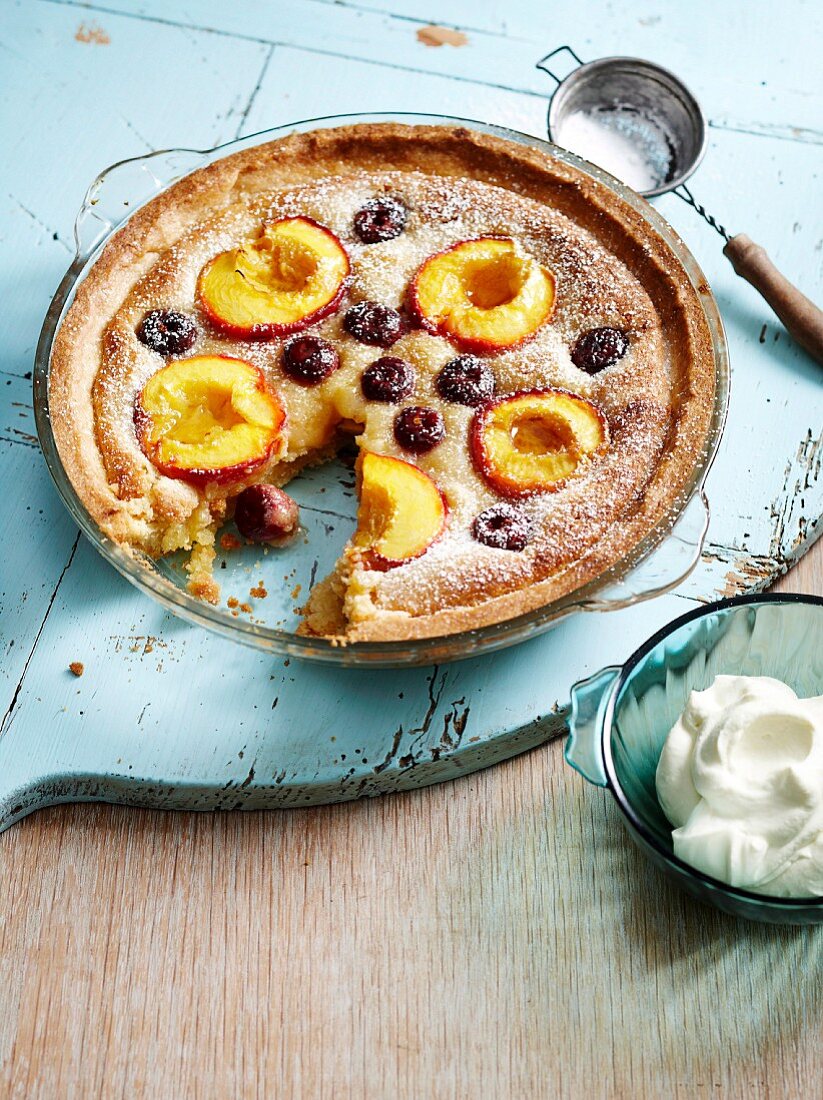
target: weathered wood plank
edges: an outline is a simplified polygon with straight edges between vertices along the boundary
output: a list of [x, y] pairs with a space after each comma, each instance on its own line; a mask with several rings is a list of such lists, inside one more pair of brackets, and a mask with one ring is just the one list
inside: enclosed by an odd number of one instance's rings
[[[133, 15], [136, 20], [154, 19], [165, 25], [177, 24], [214, 30], [222, 34], [294, 46], [339, 57], [377, 61], [391, 68], [443, 74], [458, 80], [480, 81], [541, 96], [552, 87], [548, 77], [534, 68], [537, 59], [566, 42], [576, 47], [582, 58], [619, 54], [648, 56], [679, 73], [703, 100], [710, 118], [732, 115], [736, 126], [765, 123], [811, 131], [810, 138], [820, 143], [823, 91], [812, 75], [817, 71], [817, 43], [823, 30], [819, 6], [794, 0], [792, 18], [752, 21], [746, 9], [729, 1], [692, 7], [668, 2], [647, 15], [633, 15], [621, 7], [588, 0], [572, 5], [506, 5], [506, 36], [497, 31], [498, 17], [492, 17], [487, 31], [482, 12], [497, 5], [477, 5], [469, 46], [430, 48], [419, 41], [415, 32], [428, 20], [393, 17], [373, 8], [323, 3], [312, 0], [285, 0], [262, 5], [251, 0], [237, 0], [229, 6], [218, 0], [203, 0], [195, 7], [170, 5], [163, 0], [110, 0], [82, 5], [83, 12], [99, 11], [102, 24], [113, 10]], [[434, 23], [459, 23], [466, 10], [461, 4], [452, 20], [448, 3], [435, 12]], [[798, 73], [808, 74], [807, 80], [798, 80]], [[793, 29], [802, 22], [802, 34]]]
[[[172, 146], [209, 148], [234, 137], [269, 50], [265, 44], [225, 39], [186, 28], [167, 27], [159, 34], [157, 25], [109, 14], [106, 29], [98, 28], [106, 41], [85, 40], [94, 21], [85, 9], [38, 3], [25, 5], [25, 17], [5, 20], [0, 28], [4, 82], [9, 88], [31, 89], [29, 108], [38, 120], [36, 133], [32, 134], [30, 119], [21, 117], [18, 97], [4, 96], [0, 101], [0, 127], [10, 138], [0, 166], [0, 195], [12, 195], [46, 236], [56, 231], [65, 246], [73, 251], [73, 218], [86, 189], [100, 170], [115, 161]], [[26, 213], [9, 202], [9, 226], [25, 225]], [[6, 239], [3, 243], [14, 257], [16, 241]], [[19, 247], [20, 256], [30, 257], [31, 249]]]
[[249, 134], [294, 120], [297, 108], [303, 118], [319, 117], [329, 113], [366, 113], [383, 110], [428, 112], [484, 120], [529, 133], [545, 135], [545, 101], [540, 97], [498, 88], [478, 82], [470, 84], [437, 74], [421, 73], [409, 79], [398, 78], [396, 71], [376, 62], [334, 58], [332, 65], [326, 54], [277, 45], [241, 132]]
[[[122, 24], [123, 32], [104, 44], [76, 39], [81, 17], [67, 8], [26, 4], [24, 18], [4, 19], [0, 28], [3, 84], [18, 94], [0, 96], [0, 131], [4, 136], [4, 152], [0, 160], [0, 301], [0, 345], [0, 454], [4, 491], [0, 498], [0, 524], [7, 538], [0, 576], [2, 619], [0, 623], [0, 722], [4, 723], [44, 618], [75, 541], [76, 531], [51, 486], [35, 440], [31, 406], [31, 369], [39, 331], [52, 294], [73, 255], [72, 221], [87, 186], [106, 162], [181, 141], [180, 118], [190, 131], [189, 142], [208, 146], [234, 136], [268, 51], [266, 46], [240, 41], [228, 49], [211, 34], [171, 28], [159, 38], [151, 26], [114, 17], [112, 25]], [[146, 58], [166, 69], [165, 81], [146, 80]], [[181, 115], [166, 109], [171, 95]], [[29, 113], [19, 110], [24, 89]]]
[[[181, 769], [176, 757], [153, 753], [154, 737], [198, 714], [195, 743], [214, 737], [212, 712], [191, 700], [207, 699], [210, 684], [197, 673], [209, 668], [221, 644], [175, 624], [128, 589], [83, 546], [60, 600], [60, 623], [71, 622], [68, 632], [48, 624], [8, 725], [15, 737], [35, 724], [44, 693], [53, 700], [61, 733], [56, 753], [43, 743], [33, 755], [41, 770], [137, 772], [145, 778], [241, 785], [248, 771], [232, 749], [234, 732], [227, 722], [226, 762], [213, 770], [209, 753]], [[744, 313], [739, 304], [746, 292], [719, 253], [719, 240], [684, 206], [670, 197], [661, 205], [694, 245], [735, 328], [731, 333], [736, 365], [748, 381], [735, 404], [724, 449], [730, 456], [719, 463], [709, 491], [719, 501], [705, 563], [682, 593], [704, 599], [720, 591], [767, 580], [782, 566], [819, 513], [820, 479], [809, 413], [817, 393], [815, 368], [784, 338], [763, 347], [758, 339], [764, 307], [755, 300]], [[228, 42], [227, 53], [241, 62], [250, 48], [257, 72], [244, 74], [248, 98], [242, 112], [229, 108], [223, 122], [248, 132], [289, 119], [299, 98], [300, 114], [322, 113], [332, 101], [338, 110], [366, 109], [389, 97], [396, 107], [459, 111], [466, 85], [437, 75], [421, 75], [412, 83], [374, 62], [337, 59], [302, 49], [234, 41], [152, 22], [109, 15], [106, 24], [110, 45], [80, 42], [69, 34], [76, 13], [71, 7], [42, 6], [38, 12], [53, 21], [46, 39], [59, 57], [61, 33], [92, 59], [102, 58], [99, 79], [110, 78], [111, 64], [105, 51], [118, 44], [117, 66], [135, 69], [123, 82], [130, 91], [137, 83], [141, 63], [129, 36], [136, 34], [141, 48], [158, 35], [178, 48], [195, 33], [209, 45]], [[599, 630], [597, 644], [576, 645], [572, 640], [587, 626], [567, 624], [554, 639], [535, 644], [551, 658], [552, 679], [531, 695], [520, 717], [525, 723], [557, 704], [573, 679], [618, 656], [627, 637], [642, 638], [680, 606], [674, 599], [632, 612]], [[127, 676], [110, 676], [102, 686], [93, 684], [90, 670], [112, 665], [104, 631], [139, 648], [136, 635], [159, 640], [150, 651], [184, 635], [187, 643], [178, 658], [187, 670], [174, 712], [146, 709], [147, 698], [163, 692], [164, 675], [143, 673], [130, 687]], [[758, 199], [777, 206], [782, 193], [780, 171], [791, 167], [793, 202], [812, 210], [816, 191], [814, 147], [759, 137]], [[734, 168], [753, 139], [743, 134], [717, 134], [704, 171], [709, 199], [713, 189], [739, 212], [746, 208], [747, 190]], [[477, 112], [494, 121], [541, 133], [544, 105], [537, 97], [478, 86], [472, 88]], [[252, 701], [245, 685], [263, 684], [261, 659], [237, 650], [232, 659], [237, 671], [224, 702], [229, 710], [270, 711], [268, 688]], [[320, 674], [307, 673], [300, 690], [289, 689], [293, 674], [283, 675], [281, 709], [256, 730], [289, 729], [301, 721]], [[774, 444], [779, 459], [751, 452], [752, 427], [763, 435], [771, 428], [770, 400], [775, 388], [782, 394], [783, 440]], [[94, 690], [98, 715], [113, 713], [118, 717], [90, 758], [86, 707], [74, 703]], [[408, 684], [413, 707], [396, 721], [406, 732], [397, 745], [397, 757], [404, 759], [429, 697], [413, 687], [420, 675]], [[80, 689], [63, 671], [71, 660], [85, 658], [74, 650], [82, 638], [90, 674]], [[363, 714], [368, 731], [360, 755], [378, 752], [395, 730], [371, 725]], [[790, 504], [797, 477], [809, 480], [800, 510]], [[751, 457], [758, 461], [741, 487], [735, 475]], [[506, 717], [490, 711], [481, 730], [490, 731]], [[318, 754], [316, 772], [334, 763], [334, 751]], [[780, 259], [807, 261], [798, 245]], [[269, 771], [274, 775], [284, 771], [275, 751]], [[444, 718], [460, 691], [443, 700]], [[154, 119], [158, 108], [150, 101], [140, 105]], [[89, 164], [86, 178], [93, 173], [91, 148], [82, 147]], [[16, 32], [18, 47], [28, 42], [26, 29]], [[221, 59], [218, 71], [227, 75], [230, 65]], [[736, 481], [733, 495], [725, 487], [730, 478]], [[90, 605], [79, 593], [95, 593]], [[55, 223], [68, 218], [55, 209]], [[525, 657], [510, 658], [521, 669]], [[331, 714], [338, 700], [328, 697]], [[791, 423], [798, 439], [787, 435]], [[28, 218], [27, 231], [38, 229]]]
[[77, 530], [66, 513], [52, 499], [52, 491], [36, 439], [31, 406], [31, 381], [15, 374], [0, 372], [0, 466], [3, 488], [0, 498], [0, 528], [5, 534], [0, 576], [0, 739], [7, 723], [9, 709], [31, 655], [37, 636], [68, 562], [77, 536]]

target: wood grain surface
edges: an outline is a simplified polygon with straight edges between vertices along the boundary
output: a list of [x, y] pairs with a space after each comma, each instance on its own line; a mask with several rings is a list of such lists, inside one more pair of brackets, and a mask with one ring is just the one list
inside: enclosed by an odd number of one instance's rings
[[[0, 1089], [9, 1097], [704, 1097], [813, 1097], [822, 1093], [823, 928], [786, 929], [748, 924], [693, 903], [648, 866], [629, 839], [609, 796], [585, 784], [564, 764], [560, 741], [485, 772], [420, 792], [314, 810], [259, 813], [177, 814], [95, 807], [63, 807], [34, 814], [0, 837]], [[823, 594], [822, 543], [779, 586]]]

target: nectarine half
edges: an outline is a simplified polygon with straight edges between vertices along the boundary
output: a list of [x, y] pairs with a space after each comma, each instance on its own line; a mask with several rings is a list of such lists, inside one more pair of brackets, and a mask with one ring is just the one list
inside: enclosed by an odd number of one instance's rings
[[362, 559], [370, 568], [385, 571], [422, 555], [442, 533], [445, 528], [448, 510], [445, 498], [432, 478], [418, 467], [401, 459], [365, 451], [360, 461], [360, 476], [361, 484], [358, 523], [353, 542], [362, 552]]
[[134, 420], [137, 437], [143, 452], [164, 475], [198, 484], [239, 482], [269, 461], [281, 444], [285, 412], [275, 395], [267, 388], [264, 376], [256, 366], [239, 359], [214, 355], [205, 355], [172, 362], [150, 377], [135, 401]]
[[607, 423], [602, 413], [590, 402], [574, 394], [555, 389], [519, 392], [488, 403], [476, 412], [470, 430], [470, 449], [475, 464], [488, 483], [504, 496], [516, 497], [559, 489], [585, 458], [605, 449], [608, 438]]
[[409, 295], [409, 309], [424, 328], [449, 339], [463, 350], [478, 353], [491, 353], [516, 346], [534, 334], [552, 315], [555, 299], [555, 280], [552, 272], [523, 251], [509, 238], [488, 237], [460, 242], [428, 258], [418, 270], [411, 283]]
[[217, 255], [205, 265], [198, 279], [198, 301], [211, 322], [227, 334], [244, 339], [269, 339], [299, 331], [332, 313], [340, 303], [350, 269], [349, 258], [338, 238], [327, 228], [307, 217], [280, 219], [265, 226], [258, 237]]

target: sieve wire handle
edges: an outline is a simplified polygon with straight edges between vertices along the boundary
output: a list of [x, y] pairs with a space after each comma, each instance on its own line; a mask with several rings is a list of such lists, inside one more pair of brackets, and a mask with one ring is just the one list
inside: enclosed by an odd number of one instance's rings
[[[576, 68], [585, 64], [570, 45], [561, 45], [535, 64], [537, 68], [547, 73], [558, 85]], [[569, 69], [564, 76], [559, 76], [546, 64], [563, 52], [569, 54], [576, 64]]]
[[684, 183], [671, 191], [695, 209], [700, 216], [725, 239], [724, 254], [730, 261], [736, 273], [758, 291], [784, 325], [791, 336], [814, 360], [823, 365], [823, 311], [787, 279], [773, 263], [764, 249], [745, 234], [729, 235], [725, 228], [694, 197]]

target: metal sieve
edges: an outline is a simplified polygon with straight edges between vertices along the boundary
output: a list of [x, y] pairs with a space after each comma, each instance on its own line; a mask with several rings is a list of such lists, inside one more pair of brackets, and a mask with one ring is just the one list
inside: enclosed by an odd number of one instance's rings
[[[700, 216], [725, 239], [724, 252], [736, 271], [762, 295], [796, 341], [817, 361], [823, 364], [823, 312], [777, 270], [762, 247], [743, 234], [733, 236], [695, 199], [685, 182], [700, 164], [707, 147], [707, 123], [697, 99], [679, 78], [665, 68], [644, 59], [616, 56], [585, 63], [570, 46], [563, 44], [537, 63], [557, 84], [549, 102], [547, 124], [550, 140], [605, 169], [648, 199], [671, 191], [695, 209]], [[554, 71], [564, 52], [574, 65], [563, 77]]]
[[[618, 137], [617, 150], [634, 151], [648, 174], [646, 185], [634, 188], [642, 195], [650, 197], [675, 189], [693, 173], [705, 153], [707, 141], [706, 121], [696, 98], [673, 73], [649, 61], [628, 57], [608, 57], [584, 64], [570, 48], [565, 46], [579, 66], [561, 81], [545, 64], [561, 51], [557, 50], [537, 65], [559, 83], [549, 105], [548, 130], [552, 141], [569, 148], [568, 139], [573, 139], [575, 121], [581, 118], [590, 120], [605, 133]], [[618, 175], [610, 164], [601, 164], [605, 168]]]

